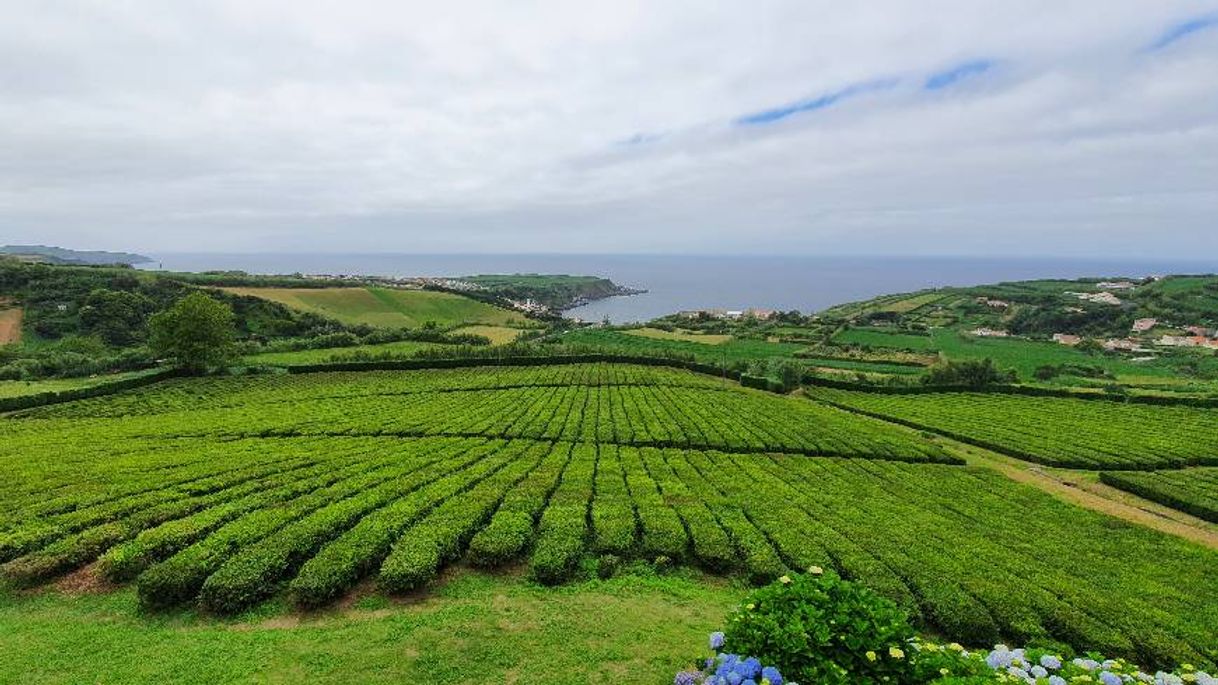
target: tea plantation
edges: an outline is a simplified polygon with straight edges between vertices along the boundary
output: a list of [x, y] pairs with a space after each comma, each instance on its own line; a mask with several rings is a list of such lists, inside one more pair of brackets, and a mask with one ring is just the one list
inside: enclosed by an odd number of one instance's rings
[[[0, 419], [0, 563], [3, 580], [17, 592], [83, 568], [109, 582], [131, 585], [148, 611], [187, 605], [215, 614], [239, 613], [275, 596], [303, 608], [328, 607], [368, 580], [389, 596], [423, 588], [451, 564], [498, 568], [523, 562], [531, 579], [544, 585], [562, 584], [596, 566], [638, 560], [694, 568], [756, 584], [811, 565], [834, 569], [898, 602], [925, 629], [966, 644], [1050, 640], [1154, 663], [1212, 663], [1218, 655], [1218, 553], [1068, 504], [983, 468], [966, 467], [916, 430], [804, 398], [776, 396], [683, 370], [619, 364], [555, 364], [550, 366], [327, 373], [170, 380], [138, 390], [19, 412]], [[1082, 401], [1067, 411], [1044, 399], [946, 395], [925, 414], [894, 405], [927, 399], [816, 391], [831, 402], [946, 426], [967, 436], [1010, 443], [1011, 449], [1045, 461], [1082, 460], [1108, 469], [1202, 461], [1214, 434], [1209, 411]], [[1102, 412], [1107, 429], [1086, 431], [1086, 411]], [[953, 408], [971, 421], [946, 424]]]

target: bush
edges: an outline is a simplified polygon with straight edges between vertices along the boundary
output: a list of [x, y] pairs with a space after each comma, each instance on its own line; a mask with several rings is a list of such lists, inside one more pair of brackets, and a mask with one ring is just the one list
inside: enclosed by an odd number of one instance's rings
[[838, 684], [879, 683], [916, 683], [913, 665], [904, 652], [914, 634], [905, 615], [890, 601], [861, 586], [846, 582], [835, 574], [814, 567], [808, 574], [782, 577], [778, 581], [755, 592], [729, 620], [725, 636], [725, 649], [733, 653], [750, 655], [766, 663], [776, 664], [787, 677], [806, 683]]
[[598, 557], [596, 570], [597, 576], [602, 579], [607, 579], [612, 577], [617, 574], [621, 566], [621, 560], [618, 556], [611, 554], [605, 554]]

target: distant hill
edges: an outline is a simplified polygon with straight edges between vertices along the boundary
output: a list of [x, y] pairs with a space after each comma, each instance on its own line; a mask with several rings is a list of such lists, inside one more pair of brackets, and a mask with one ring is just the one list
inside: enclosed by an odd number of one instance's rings
[[140, 264], [154, 261], [150, 257], [133, 253], [101, 251], [81, 251], [52, 246], [36, 245], [7, 245], [0, 248], [0, 253], [35, 259], [29, 261], [41, 261], [58, 264], [105, 265], [112, 264]]

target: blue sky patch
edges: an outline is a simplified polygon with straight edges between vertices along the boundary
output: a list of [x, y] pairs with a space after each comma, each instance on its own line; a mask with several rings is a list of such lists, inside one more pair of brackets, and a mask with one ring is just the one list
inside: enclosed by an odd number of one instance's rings
[[733, 123], [739, 126], [762, 125], [777, 122], [796, 114], [810, 112], [833, 106], [848, 98], [867, 93], [894, 88], [899, 83], [899, 79], [889, 78], [852, 85], [842, 89], [777, 107], [744, 115], [735, 119]]
[[933, 91], [949, 87], [963, 80], [989, 71], [996, 64], [993, 60], [981, 59], [963, 63], [946, 70], [929, 75], [924, 84], [924, 89]]
[[1181, 40], [1195, 33], [1209, 29], [1218, 28], [1218, 13], [1188, 20], [1169, 27], [1162, 35], [1148, 46], [1149, 50], [1160, 50]]

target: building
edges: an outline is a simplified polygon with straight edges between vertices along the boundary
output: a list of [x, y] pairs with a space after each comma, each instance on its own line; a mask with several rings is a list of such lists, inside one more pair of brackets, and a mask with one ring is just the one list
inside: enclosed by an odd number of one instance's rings
[[983, 304], [989, 307], [999, 309], [1006, 309], [1010, 307], [1010, 303], [1002, 300], [992, 299], [985, 297], [979, 297], [975, 299], [979, 304]]
[[1054, 342], [1069, 346], [1075, 346], [1081, 343], [1082, 339], [1080, 336], [1071, 334], [1055, 333], [1052, 338]]
[[978, 337], [1008, 337], [1009, 333], [1005, 330], [997, 330], [986, 328], [978, 328], [971, 331], [971, 334]]
[[1121, 300], [1111, 293], [1107, 291], [1096, 293], [1067, 293], [1075, 296], [1081, 300], [1097, 304], [1117, 305], [1121, 305]]
[[1198, 335], [1190, 336], [1174, 336], [1164, 335], [1155, 343], [1162, 346], [1183, 347], [1201, 347], [1211, 349], [1218, 349], [1218, 339], [1213, 339]]
[[1108, 339], [1103, 344], [1103, 348], [1108, 351], [1116, 351], [1139, 352], [1145, 351], [1136, 340], [1129, 339]]
[[1158, 322], [1156, 318], [1144, 318], [1135, 320], [1132, 326], [1132, 332], [1145, 332], [1150, 330], [1156, 326]]

